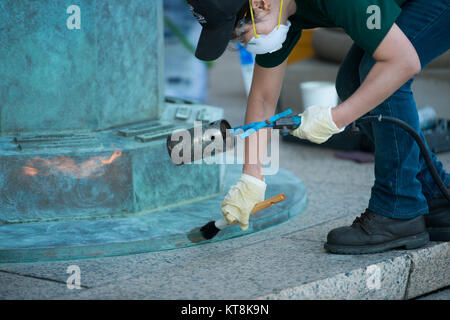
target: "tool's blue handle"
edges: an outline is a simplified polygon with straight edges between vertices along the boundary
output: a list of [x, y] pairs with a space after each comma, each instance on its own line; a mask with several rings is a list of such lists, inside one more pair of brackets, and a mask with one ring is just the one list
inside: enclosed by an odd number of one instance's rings
[[269, 127], [273, 127], [275, 121], [281, 118], [286, 117], [291, 114], [292, 114], [292, 110], [291, 109], [287, 109], [287, 110], [281, 113], [275, 115], [270, 118], [266, 121], [264, 121], [256, 122], [237, 127], [230, 129], [230, 133], [234, 134], [235, 133], [240, 130], [241, 130], [245, 131], [243, 133], [239, 134], [241, 138], [245, 139], [246, 138], [255, 132], [262, 128]]
[[289, 135], [291, 130], [294, 130], [298, 128], [301, 124], [301, 116], [295, 115], [290, 117], [289, 118], [291, 123], [287, 124], [285, 127], [280, 130], [281, 131], [281, 135], [285, 136]]
[[[262, 128], [269, 127], [274, 127], [275, 122], [277, 121], [277, 128], [281, 130], [281, 135], [285, 136], [289, 135], [291, 130], [296, 130], [301, 124], [303, 118], [299, 115], [295, 115], [289, 116], [292, 112], [290, 108], [284, 112], [277, 114], [265, 121], [256, 122], [237, 127], [231, 129], [231, 133], [235, 133], [239, 130], [243, 130], [243, 132], [239, 134], [241, 138], [245, 138]], [[351, 124], [345, 128], [347, 129], [351, 127]]]
[[301, 125], [301, 121], [302, 117], [297, 115], [292, 117], [295, 123], [295, 127], [292, 129], [295, 129], [299, 127]]

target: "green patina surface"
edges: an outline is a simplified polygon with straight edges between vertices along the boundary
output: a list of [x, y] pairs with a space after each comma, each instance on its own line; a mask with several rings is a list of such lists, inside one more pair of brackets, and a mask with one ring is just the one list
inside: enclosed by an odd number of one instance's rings
[[[160, 116], [163, 106], [163, 44], [162, 1], [80, 0], [76, 2], [64, 0], [43, 0], [37, 1], [15, 0], [1, 0], [0, 6], [0, 72], [2, 76], [0, 90], [0, 137], [9, 134], [55, 132], [73, 130], [96, 130], [139, 121], [156, 119]], [[66, 11], [73, 3], [80, 7], [81, 29], [68, 30], [67, 21], [72, 15]]]
[[305, 208], [307, 203], [306, 190], [304, 184], [290, 172], [282, 169], [275, 175], [266, 177], [268, 185], [266, 192], [267, 198], [282, 193], [286, 193], [286, 200], [271, 207], [263, 210], [252, 216], [250, 222], [250, 228], [245, 232], [241, 231], [238, 225], [231, 226], [221, 231], [211, 240], [201, 239], [199, 232], [199, 228], [212, 220], [218, 219], [222, 217], [220, 210], [224, 194], [231, 185], [237, 180], [241, 173], [241, 166], [235, 165], [230, 167], [225, 183], [226, 187], [220, 194], [214, 197], [200, 201], [166, 209], [150, 214], [136, 217], [77, 221], [32, 223], [2, 226], [0, 234], [0, 263], [64, 260], [113, 256], [181, 248], [229, 239], [250, 234], [280, 224], [301, 213]]
[[[67, 8], [74, 3], [66, 0], [1, 0], [0, 8], [0, 262], [40, 261], [107, 256], [178, 248], [199, 244], [191, 239], [194, 229], [220, 216], [220, 204], [228, 187], [238, 179], [241, 168], [233, 169], [224, 189], [224, 168], [219, 165], [173, 165], [167, 151], [166, 135], [150, 138], [163, 126], [193, 126], [186, 120], [174, 121], [176, 111], [163, 102], [163, 26], [162, 1], [80, 0], [75, 4], [80, 8], [81, 30], [67, 29]], [[286, 191], [289, 200], [259, 215], [248, 234], [277, 224], [302, 211], [306, 203], [305, 187], [287, 171], [274, 179], [267, 196]], [[242, 235], [239, 228], [234, 226], [221, 233], [214, 241]]]
[[[9, 224], [36, 222], [110, 218], [139, 215], [217, 195], [221, 191], [223, 171], [220, 166], [173, 166], [165, 146], [167, 133], [155, 139], [138, 139], [144, 133], [155, 133], [166, 108], [163, 95], [163, 1], [82, 0], [75, 2], [77, 10], [73, 8], [73, 2], [64, 0], [0, 0], [0, 147], [0, 223]], [[168, 127], [175, 127], [175, 121], [174, 116], [163, 123]], [[185, 121], [184, 127], [194, 125]], [[119, 132], [130, 130], [125, 136]], [[78, 23], [79, 30], [71, 28]]]

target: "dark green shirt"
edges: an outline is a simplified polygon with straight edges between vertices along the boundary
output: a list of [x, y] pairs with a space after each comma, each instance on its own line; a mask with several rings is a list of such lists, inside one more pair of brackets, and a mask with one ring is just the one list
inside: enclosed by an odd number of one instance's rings
[[[260, 66], [268, 68], [274, 67], [280, 65], [289, 55], [301, 36], [303, 29], [310, 29], [318, 27], [333, 28], [340, 27], [350, 36], [357, 45], [368, 53], [372, 55], [375, 51], [399, 16], [401, 12], [401, 6], [408, 0], [296, 0], [297, 8], [296, 13], [288, 18], [291, 23], [291, 26], [286, 39], [281, 49], [272, 53], [261, 55], [257, 55], [255, 60]], [[379, 7], [379, 26], [374, 27], [373, 23], [376, 21], [372, 19], [375, 12], [367, 9], [374, 5]]]

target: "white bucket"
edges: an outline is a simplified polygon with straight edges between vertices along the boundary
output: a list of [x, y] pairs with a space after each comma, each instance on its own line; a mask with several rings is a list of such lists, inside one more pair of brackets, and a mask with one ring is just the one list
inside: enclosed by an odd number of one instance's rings
[[316, 105], [330, 107], [335, 107], [338, 103], [338, 97], [334, 83], [330, 82], [314, 81], [309, 82], [302, 82], [299, 84], [300, 92], [301, 90], [302, 101], [304, 109], [313, 105]]

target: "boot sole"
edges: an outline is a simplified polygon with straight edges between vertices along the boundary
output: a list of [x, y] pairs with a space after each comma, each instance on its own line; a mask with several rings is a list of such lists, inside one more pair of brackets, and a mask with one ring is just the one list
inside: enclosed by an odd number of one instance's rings
[[427, 231], [416, 235], [398, 239], [388, 242], [380, 244], [372, 245], [354, 246], [342, 245], [338, 245], [325, 243], [324, 248], [328, 251], [332, 253], [339, 254], [350, 254], [354, 255], [363, 254], [368, 254], [384, 252], [393, 249], [400, 248], [404, 248], [408, 250], [417, 248], [421, 247], [425, 245], [430, 241], [430, 237]]
[[448, 227], [444, 228], [427, 228], [427, 230], [430, 236], [430, 240], [433, 241], [441, 241], [445, 242], [446, 241], [450, 241], [450, 228]]

